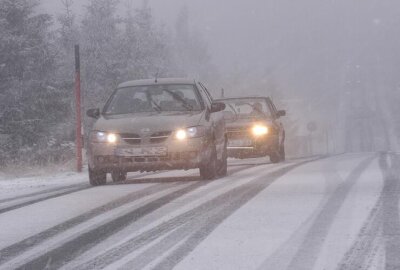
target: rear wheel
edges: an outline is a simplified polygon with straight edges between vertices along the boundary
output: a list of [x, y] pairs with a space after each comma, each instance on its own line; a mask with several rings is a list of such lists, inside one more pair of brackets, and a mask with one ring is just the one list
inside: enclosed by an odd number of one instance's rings
[[113, 182], [121, 182], [126, 180], [127, 178], [127, 173], [122, 171], [113, 171], [111, 174]]
[[275, 164], [280, 162], [281, 160], [280, 154], [278, 152], [274, 152], [269, 155], [271, 163], [274, 163]]
[[203, 161], [199, 168], [201, 178], [205, 180], [210, 180], [214, 179], [217, 175], [217, 157], [216, 148], [214, 144], [210, 147], [211, 154], [208, 160]]
[[89, 181], [92, 186], [97, 186], [106, 184], [106, 179], [107, 173], [103, 171], [98, 170], [94, 170], [89, 167]]
[[283, 143], [280, 148], [280, 155], [281, 161], [285, 161], [286, 159], [285, 151], [285, 147]]

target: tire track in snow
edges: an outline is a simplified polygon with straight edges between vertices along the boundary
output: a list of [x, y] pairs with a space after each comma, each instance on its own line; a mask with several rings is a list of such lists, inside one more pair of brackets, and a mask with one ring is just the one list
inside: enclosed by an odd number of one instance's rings
[[[288, 172], [302, 165], [312, 161], [305, 161], [298, 163], [289, 165], [260, 177], [257, 177], [249, 182], [232, 189], [206, 202], [138, 235], [122, 244], [98, 256], [86, 263], [74, 269], [97, 269], [102, 268], [121, 259], [132, 252], [144, 247], [156, 240], [172, 232], [173, 237], [167, 237], [154, 247], [152, 247], [152, 253], [158, 255], [165, 252], [164, 246], [173, 246], [181, 241], [191, 233], [195, 231], [193, 235], [189, 237], [189, 242], [185, 241], [183, 249], [181, 248], [172, 254], [174, 258], [173, 261], [177, 263], [185, 257], [209, 234], [228, 217], [259, 193], [279, 178]], [[147, 258], [148, 253], [144, 252], [134, 263], [128, 263], [127, 269], [140, 269], [134, 265], [139, 261], [141, 267], [150, 263], [153, 258]], [[163, 261], [156, 269], [168, 268], [170, 264]], [[209, 214], [218, 211], [215, 215]], [[198, 220], [203, 220], [203, 222], [198, 223]]]
[[220, 211], [208, 219], [203, 226], [196, 228], [196, 231], [175, 250], [154, 267], [152, 269], [158, 270], [161, 269], [172, 269], [185, 258], [204, 240], [224, 221], [240, 208], [260, 193], [277, 180], [289, 172], [305, 164], [319, 160], [321, 158], [313, 160], [306, 161], [291, 165], [257, 178], [243, 187], [243, 191], [237, 190], [238, 193], [228, 194], [222, 199], [226, 202]]
[[200, 187], [205, 185], [210, 182], [205, 182], [201, 182], [195, 183], [161, 197], [142, 206], [128, 213], [80, 235], [79, 236], [44, 254], [17, 268], [18, 269], [57, 269], [77, 256], [84, 251], [94, 246], [113, 234], [121, 230], [130, 224], [156, 210], [166, 204], [171, 202], [188, 193], [195, 190]]
[[385, 268], [386, 270], [399, 269], [400, 267], [400, 215], [399, 211], [400, 193], [400, 157], [397, 155], [391, 155], [391, 164], [389, 169], [383, 165], [383, 170], [387, 171], [384, 175], [385, 179], [383, 205], [383, 235], [385, 239], [385, 251], [386, 263]]
[[[87, 184], [76, 184], [76, 185], [54, 188], [23, 195], [18, 196], [13, 198], [9, 198], [0, 200], [0, 214], [14, 210], [33, 204], [47, 200], [59, 197], [92, 188], [95, 188]], [[163, 171], [158, 172], [144, 173], [139, 175], [135, 175], [133, 180], [127, 180], [127, 181], [135, 183], [139, 182], [142, 178], [151, 175], [155, 175], [163, 173]], [[1, 204], [6, 204], [10, 202], [27, 199], [31, 197], [35, 197], [39, 196], [39, 198], [35, 198], [27, 201], [24, 201], [20, 203], [16, 202], [15, 204], [9, 205], [1, 208]], [[120, 183], [113, 183], [109, 185], [118, 184], [122, 184]], [[45, 195], [41, 197], [40, 195]]]
[[[165, 178], [158, 178], [142, 179], [142, 177], [158, 174], [159, 173], [153, 173], [151, 174], [147, 174], [141, 175], [133, 180], [131, 179], [124, 183], [117, 183], [117, 185], [136, 183], [138, 181], [148, 183], [160, 183], [150, 187], [137, 191], [131, 193], [121, 198], [115, 200], [107, 204], [94, 209], [88, 212], [78, 216], [35, 235], [0, 250], [0, 265], [1, 265], [32, 248], [39, 245], [49, 239], [87, 221], [121, 206], [138, 200], [144, 197], [149, 196], [154, 194], [194, 180], [198, 181], [199, 177], [193, 176], [181, 177], [178, 179], [174, 177], [174, 181], [164, 181]], [[257, 166], [249, 166], [245, 165], [245, 166], [235, 168], [229, 170], [229, 175], [252, 168]]]
[[[229, 188], [232, 179], [224, 178], [219, 181], [214, 181], [209, 185], [179, 200], [178, 205], [170, 204], [165, 206], [157, 212], [152, 213], [130, 227], [130, 229], [121, 236], [117, 236], [113, 239], [107, 240], [111, 244], [112, 248], [106, 251], [100, 246], [90, 251], [93, 255], [83, 253], [82, 258], [77, 258], [77, 263], [73, 262], [69, 265], [66, 266], [66, 269], [81, 269], [92, 268], [92, 264], [100, 265], [100, 261], [104, 261], [106, 257], [121, 257], [121, 254], [130, 253], [129, 249], [126, 246], [126, 244], [117, 245], [114, 247], [115, 243], [124, 242], [126, 241], [127, 235], [137, 235], [137, 232], [146, 230], [142, 230], [158, 220], [162, 221], [165, 218], [177, 211], [179, 212], [180, 205], [186, 208], [191, 209], [190, 204], [195, 203], [199, 200], [207, 201], [202, 198], [208, 197], [212, 192], [220, 193]], [[239, 172], [244, 172], [239, 176], [247, 178], [253, 175], [255, 169], [259, 172], [258, 166], [243, 166], [243, 168], [239, 168], [235, 167], [234, 169], [229, 168], [228, 175], [233, 175]], [[85, 259], [85, 255], [89, 258], [95, 257], [95, 259]], [[234, 184], [238, 181], [237, 179], [231, 183]], [[159, 239], [159, 237], [156, 232], [154, 235]], [[273, 169], [276, 167], [271, 167], [268, 169]], [[199, 205], [203, 202], [201, 202], [196, 205]], [[103, 255], [97, 255], [99, 254], [105, 254]], [[107, 263], [103, 264], [107, 266]]]
[[376, 157], [374, 156], [364, 160], [353, 170], [351, 172], [344, 182], [339, 185], [336, 189], [329, 197], [325, 204], [319, 212], [305, 236], [304, 240], [294, 257], [291, 261], [287, 269], [303, 269], [305, 270], [312, 269], [317, 259], [322, 246], [337, 215], [348, 195], [363, 173], [369, 166]]
[[[0, 208], [0, 214], [1, 214], [14, 210], [33, 204], [44, 201], [70, 194], [92, 188], [91, 186], [85, 185], [80, 186], [82, 187], [76, 188], [65, 188], [55, 192], [55, 194], [52, 194], [37, 198], [19, 203], [13, 204], [9, 206], [5, 206], [4, 208]], [[44, 193], [47, 194], [48, 192]]]
[[[380, 157], [379, 163], [384, 179], [384, 185], [378, 200], [361, 229], [356, 240], [344, 256], [337, 269], [367, 269], [371, 262], [377, 251], [373, 247], [377, 245], [376, 242], [380, 242], [380, 245], [384, 245], [385, 261], [385, 270], [391, 270], [400, 269], [400, 219], [399, 215], [400, 185], [400, 160], [398, 155], [383, 153]], [[389, 165], [388, 157], [391, 161]]]
[[126, 204], [133, 202], [142, 198], [162, 191], [178, 185], [178, 184], [159, 184], [142, 189], [131, 193], [123, 197], [96, 208], [88, 212], [78, 216], [30, 237], [0, 250], [0, 265], [17, 256], [23, 252], [43, 242], [48, 239], [69, 229], [88, 220]]
[[0, 204], [1, 204], [27, 198], [36, 196], [40, 195], [44, 195], [46, 194], [73, 188], [85, 187], [89, 186], [86, 184], [79, 184], [75, 185], [67, 186], [53, 188], [40, 191], [31, 193], [25, 194], [10, 198], [2, 199], [0, 200]]
[[324, 165], [325, 183], [325, 196], [319, 203], [315, 210], [310, 214], [306, 220], [302, 222], [286, 241], [262, 263], [260, 267], [258, 267], [259, 270], [270, 269], [285, 269], [289, 266], [290, 261], [295, 255], [301, 243], [303, 242], [308, 229], [311, 225], [322, 208], [325, 204], [328, 199], [328, 194], [334, 191], [337, 184], [343, 181], [336, 168], [336, 162], [335, 165], [329, 164]]
[[[142, 269], [152, 262], [159, 258], [163, 253], [171, 249], [184, 239], [189, 237], [197, 228], [204, 228], [210, 220], [212, 220], [219, 216], [220, 216], [220, 211], [224, 208], [222, 204], [211, 209], [207, 212], [203, 213], [192, 218], [189, 222], [182, 224], [178, 224], [178, 226], [171, 231], [173, 232], [166, 232], [167, 236], [158, 243], [152, 246], [140, 254], [135, 258], [127, 263], [122, 267], [118, 267], [120, 270], [127, 269], [127, 270]], [[113, 268], [112, 264], [110, 268]]]

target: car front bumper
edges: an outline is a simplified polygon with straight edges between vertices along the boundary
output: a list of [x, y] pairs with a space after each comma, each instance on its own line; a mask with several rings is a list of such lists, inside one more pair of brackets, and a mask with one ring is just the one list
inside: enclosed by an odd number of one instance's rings
[[260, 138], [256, 138], [248, 136], [242, 138], [228, 139], [228, 156], [235, 158], [244, 158], [259, 157], [269, 155], [273, 150], [274, 152], [278, 141], [278, 135], [269, 135]]
[[[129, 145], [125, 144], [115, 145], [103, 143], [97, 143], [91, 142], [88, 149], [89, 166], [93, 169], [98, 170], [102, 170], [108, 172], [119, 170], [128, 172], [141, 171], [157, 171], [162, 170], [189, 169], [198, 168], [202, 161], [208, 159], [206, 150], [207, 138], [201, 138], [193, 138], [183, 141], [173, 140], [169, 140], [161, 144], [151, 144]], [[146, 149], [152, 149], [154, 148], [165, 149], [165, 153], [159, 154], [146, 154], [138, 156], [126, 154], [121, 155], [121, 150], [131, 150]]]

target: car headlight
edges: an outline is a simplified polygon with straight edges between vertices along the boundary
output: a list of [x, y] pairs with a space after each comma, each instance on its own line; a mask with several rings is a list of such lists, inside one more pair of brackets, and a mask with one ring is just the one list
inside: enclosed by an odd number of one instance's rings
[[185, 139], [192, 138], [201, 137], [205, 135], [205, 128], [201, 126], [196, 126], [198, 127], [192, 127], [184, 129], [180, 129], [175, 132], [175, 138], [182, 141], [183, 140], [187, 140]]
[[255, 125], [254, 127], [253, 125], [252, 131], [253, 135], [257, 137], [267, 135], [269, 132], [269, 128], [267, 126], [263, 125]]
[[184, 140], [187, 139], [188, 135], [186, 130], [180, 129], [182, 130], [178, 130], [175, 135], [176, 139], [180, 140]]
[[93, 132], [91, 136], [91, 140], [95, 142], [101, 143], [105, 143], [114, 144], [118, 142], [119, 137], [118, 135], [114, 133], [100, 132]]

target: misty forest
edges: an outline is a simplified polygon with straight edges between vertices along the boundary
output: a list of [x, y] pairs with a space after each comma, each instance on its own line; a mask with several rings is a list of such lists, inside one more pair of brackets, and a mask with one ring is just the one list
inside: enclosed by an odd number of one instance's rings
[[[76, 13], [78, 1], [59, 0], [59, 9], [54, 13], [42, 8], [40, 0], [0, 0], [0, 166], [19, 165], [43, 166], [49, 164], [68, 164], [75, 156], [74, 44], [79, 44], [81, 50], [82, 92], [83, 112], [90, 108], [101, 107], [117, 85], [123, 81], [159, 77], [186, 77], [200, 80], [210, 87], [214, 96], [238, 96], [246, 94], [270, 96], [279, 107], [287, 110], [286, 126], [288, 155], [297, 156], [351, 152], [399, 150], [400, 118], [400, 15], [400, 6], [397, 1], [353, 0], [322, 1], [318, 0], [296, 1], [279, 0], [259, 1], [204, 1], [205, 8], [209, 13], [202, 12], [203, 21], [194, 15], [198, 11], [189, 4], [177, 6], [173, 22], [164, 22], [153, 9], [153, 1], [89, 0]], [[85, 137], [92, 122], [84, 116]]]

